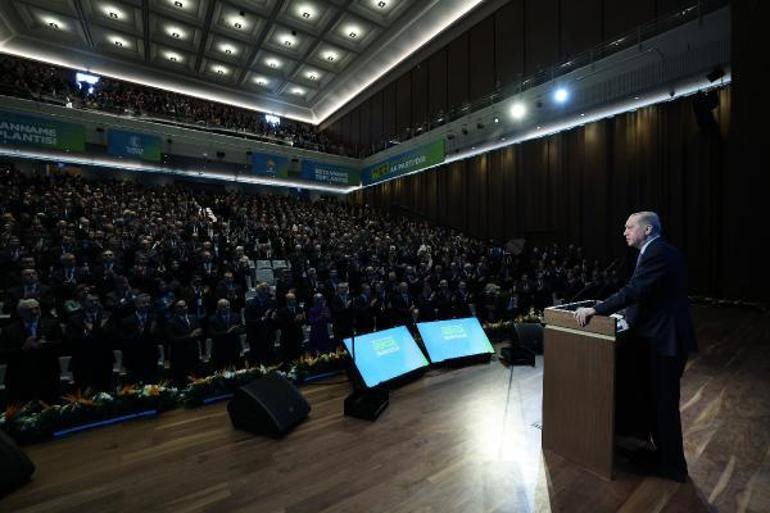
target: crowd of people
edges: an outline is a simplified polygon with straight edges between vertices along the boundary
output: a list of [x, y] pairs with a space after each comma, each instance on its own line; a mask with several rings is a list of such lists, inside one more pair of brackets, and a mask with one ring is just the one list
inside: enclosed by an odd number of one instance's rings
[[95, 84], [77, 84], [76, 71], [3, 54], [0, 58], [0, 93], [38, 99], [52, 99], [73, 107], [97, 110], [123, 115], [156, 117], [216, 129], [224, 129], [264, 137], [273, 142], [335, 154], [352, 155], [351, 151], [311, 125], [284, 119], [278, 124], [268, 123], [263, 114], [254, 111], [171, 92], [103, 77]]
[[[399, 325], [475, 315], [484, 323], [494, 323], [582, 295], [603, 297], [620, 285], [615, 275], [584, 259], [580, 248], [552, 246], [510, 252], [501, 244], [477, 240], [452, 230], [338, 199], [309, 200], [279, 195], [262, 195], [194, 189], [191, 183], [157, 188], [132, 182], [90, 181], [78, 177], [26, 176], [6, 165], [0, 174], [3, 195], [0, 199], [0, 273], [3, 308], [10, 318], [0, 334], [0, 360], [8, 364], [6, 380], [9, 400], [54, 399], [59, 381], [58, 356], [70, 355], [75, 384], [80, 389], [109, 389], [113, 384], [113, 350], [121, 349], [128, 381], [147, 383], [163, 378], [164, 368], [158, 365], [160, 347], [164, 348], [171, 379], [183, 385], [190, 376], [217, 369], [293, 361], [302, 354], [333, 352], [343, 338]], [[287, 263], [270, 280], [256, 267], [260, 259]], [[201, 368], [200, 352], [206, 338], [211, 340], [211, 361]]]

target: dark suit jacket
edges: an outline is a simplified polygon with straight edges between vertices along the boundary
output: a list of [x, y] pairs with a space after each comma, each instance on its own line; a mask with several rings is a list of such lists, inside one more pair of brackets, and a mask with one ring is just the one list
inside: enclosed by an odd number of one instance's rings
[[682, 255], [676, 248], [659, 237], [648, 245], [628, 283], [605, 301], [593, 307], [599, 315], [607, 315], [626, 308], [626, 316], [633, 333], [637, 336], [649, 339], [656, 354], [663, 356], [680, 356], [697, 349], [688, 303], [686, 268]]

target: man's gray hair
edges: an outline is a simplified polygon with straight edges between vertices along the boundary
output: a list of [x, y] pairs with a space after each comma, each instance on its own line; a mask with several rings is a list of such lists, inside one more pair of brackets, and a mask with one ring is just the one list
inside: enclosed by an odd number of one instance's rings
[[661, 232], [661, 224], [660, 219], [657, 213], [652, 211], [643, 211], [632, 214], [637, 217], [640, 223], [644, 225], [649, 225], [651, 228], [651, 235], [659, 235]]

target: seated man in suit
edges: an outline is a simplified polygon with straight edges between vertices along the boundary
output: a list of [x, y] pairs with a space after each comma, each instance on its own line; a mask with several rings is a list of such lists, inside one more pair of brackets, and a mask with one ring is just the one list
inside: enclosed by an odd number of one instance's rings
[[66, 327], [67, 350], [72, 354], [71, 367], [76, 387], [82, 391], [88, 389], [107, 391], [112, 389], [113, 349], [108, 328], [109, 315], [104, 315], [98, 296], [93, 293], [87, 293], [81, 310], [75, 313], [70, 317]]
[[187, 303], [183, 300], [178, 300], [174, 307], [174, 314], [167, 324], [167, 334], [170, 346], [170, 360], [172, 380], [182, 386], [187, 385], [188, 377], [196, 372], [199, 364], [199, 347], [198, 342], [203, 339], [203, 331], [200, 327], [196, 317], [189, 315]]
[[124, 360], [129, 383], [153, 383], [158, 381], [158, 345], [161, 340], [161, 336], [158, 319], [151, 314], [151, 299], [148, 293], [139, 293], [134, 300], [134, 313], [121, 320], [119, 333], [123, 350]]
[[21, 299], [17, 306], [18, 320], [3, 328], [0, 338], [0, 357], [8, 362], [6, 377], [6, 384], [9, 404], [38, 399], [52, 403], [58, 396], [59, 375], [58, 352], [62, 337], [58, 321], [41, 317], [40, 303], [35, 299]]
[[211, 359], [214, 369], [219, 370], [239, 366], [241, 349], [240, 338], [241, 334], [245, 333], [245, 327], [241, 322], [240, 313], [232, 312], [230, 301], [226, 299], [219, 299], [216, 306], [217, 310], [215, 314], [210, 317], [208, 323], [209, 334], [212, 340], [212, 348]]
[[626, 222], [624, 234], [628, 245], [640, 250], [636, 267], [629, 282], [617, 292], [592, 308], [580, 308], [574, 313], [578, 323], [583, 327], [594, 314], [607, 315], [625, 308], [631, 335], [648, 349], [647, 369], [652, 402], [651, 414], [652, 438], [657, 450], [652, 454], [653, 471], [663, 477], [685, 483], [687, 476], [687, 466], [684, 455], [679, 409], [680, 381], [689, 352], [697, 349], [688, 303], [686, 269], [683, 257], [677, 249], [662, 238], [660, 220], [655, 212], [639, 212], [631, 215]]

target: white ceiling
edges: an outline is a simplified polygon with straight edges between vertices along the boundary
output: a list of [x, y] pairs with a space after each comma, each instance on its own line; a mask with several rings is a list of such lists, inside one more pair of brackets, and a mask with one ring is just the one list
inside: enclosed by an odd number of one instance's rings
[[3, 0], [0, 4], [0, 51], [204, 98], [276, 114], [315, 124], [320, 123], [384, 74], [485, 0]]

